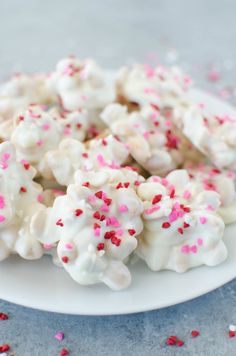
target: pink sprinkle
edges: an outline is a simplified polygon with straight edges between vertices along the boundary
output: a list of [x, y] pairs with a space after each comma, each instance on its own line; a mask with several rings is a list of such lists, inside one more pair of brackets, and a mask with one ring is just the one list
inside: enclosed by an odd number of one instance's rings
[[171, 214], [169, 216], [169, 222], [171, 223], [177, 220], [179, 215], [177, 211], [176, 210], [172, 210]]
[[94, 236], [99, 237], [100, 235], [101, 229], [99, 228], [95, 228], [94, 231]]
[[162, 185], [167, 186], [168, 184], [168, 182], [166, 178], [162, 178], [161, 181]]
[[143, 133], [144, 138], [147, 139], [150, 137], [150, 132], [146, 131]]
[[43, 141], [41, 140], [39, 140], [35, 143], [39, 146], [42, 146], [43, 145]]
[[4, 170], [8, 168], [8, 164], [6, 162], [2, 161], [1, 163], [0, 161], [0, 167]]
[[8, 153], [4, 153], [2, 157], [3, 162], [4, 161], [8, 161], [10, 157], [10, 154]]
[[190, 251], [194, 253], [197, 253], [197, 245], [193, 245], [190, 247]]
[[207, 210], [212, 211], [216, 210], [215, 209], [210, 203], [207, 207]]
[[189, 245], [183, 245], [181, 248], [181, 252], [184, 253], [188, 254], [190, 251]]
[[5, 200], [3, 196], [1, 194], [0, 197], [0, 209], [3, 209], [5, 206]]
[[153, 111], [155, 112], [152, 112], [151, 117], [151, 119], [156, 120], [158, 116], [157, 112]]
[[0, 215], [0, 223], [5, 221], [6, 219], [4, 216]]
[[187, 190], [185, 192], [184, 190], [183, 197], [183, 198], [187, 200], [191, 197], [191, 193]]
[[63, 132], [65, 136], [66, 135], [67, 136], [71, 134], [71, 130], [68, 128], [64, 128]]
[[120, 227], [120, 224], [116, 217], [112, 216], [111, 218], [110, 216], [110, 224], [114, 226], [115, 227]]
[[43, 130], [47, 131], [50, 127], [50, 124], [46, 123], [42, 126]]
[[53, 248], [54, 245], [53, 244], [49, 244], [48, 242], [48, 244], [46, 243], [44, 244], [43, 245], [44, 249], [47, 250], [51, 250], [49, 249]]
[[54, 337], [56, 337], [54, 338], [60, 341], [62, 341], [64, 338], [64, 333], [62, 332], [57, 332]]
[[91, 196], [87, 196], [89, 197], [87, 198], [89, 203], [94, 203], [96, 199], [97, 198], [93, 195], [89, 195]]
[[219, 80], [220, 79], [220, 75], [219, 72], [214, 69], [212, 69], [208, 74], [208, 80], [212, 82], [215, 82]]
[[101, 211], [104, 212], [109, 212], [109, 207], [105, 204], [103, 204], [100, 208]]
[[149, 208], [144, 211], [145, 214], [149, 215], [160, 209], [160, 206], [156, 205], [153, 207]]
[[119, 212], [122, 213], [128, 211], [128, 207], [124, 204], [121, 204], [118, 209]]
[[116, 235], [121, 236], [125, 233], [124, 232], [122, 229], [120, 229], [116, 231]]
[[201, 224], [205, 224], [207, 220], [207, 218], [203, 216], [199, 218]]
[[171, 121], [166, 121], [165, 124], [168, 128], [169, 127], [172, 125]]
[[73, 248], [73, 244], [69, 243], [66, 243], [65, 245], [65, 249], [68, 250], [72, 250]]
[[202, 246], [203, 242], [203, 240], [204, 239], [201, 238], [197, 239], [197, 244], [200, 246]]
[[37, 201], [41, 203], [42, 203], [44, 199], [42, 194], [39, 194], [37, 197]]
[[106, 166], [106, 163], [104, 158], [102, 154], [98, 154], [97, 157], [97, 159], [100, 165], [102, 166]]

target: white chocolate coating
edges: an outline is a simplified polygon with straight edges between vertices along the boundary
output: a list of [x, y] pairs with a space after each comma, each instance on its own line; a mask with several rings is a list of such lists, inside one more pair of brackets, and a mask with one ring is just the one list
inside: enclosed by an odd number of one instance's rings
[[55, 94], [59, 96], [63, 108], [70, 111], [85, 108], [89, 110], [101, 110], [106, 105], [114, 100], [115, 96], [115, 91], [113, 87], [110, 83], [106, 83], [103, 72], [94, 61], [88, 59], [83, 61], [75, 58], [66, 58], [59, 61], [54, 72], [51, 75], [48, 80], [48, 87], [55, 92]]
[[40, 203], [42, 196], [42, 188], [36, 183], [32, 181], [35, 175], [35, 170], [24, 162], [20, 163], [16, 161], [16, 154], [13, 145], [9, 142], [5, 142], [0, 145], [0, 183], [1, 187], [0, 202], [0, 260], [7, 258], [12, 253], [18, 253], [22, 258], [29, 259], [36, 259], [41, 257], [43, 253], [43, 249], [41, 245], [30, 232], [30, 224], [32, 216], [43, 208], [43, 207]]
[[117, 83], [117, 91], [118, 95], [127, 101], [137, 103], [141, 107], [152, 104], [156, 105], [160, 108], [168, 107], [171, 108], [175, 107], [178, 102], [185, 102], [186, 92], [191, 82], [190, 78], [188, 76], [184, 75], [180, 68], [176, 67], [166, 68], [162, 66], [157, 66], [156, 68], [152, 68], [148, 65], [134, 64], [131, 68], [123, 67], [118, 74]]
[[126, 161], [129, 155], [129, 151], [125, 144], [119, 141], [111, 135], [104, 138], [91, 140], [88, 147], [84, 144], [78, 141], [71, 139], [66, 139], [61, 142], [57, 150], [48, 152], [45, 157], [46, 165], [48, 167], [49, 177], [53, 176], [58, 183], [62, 185], [67, 185], [73, 182], [74, 173], [78, 169], [89, 171], [94, 170], [98, 170], [104, 167], [118, 169]]
[[[35, 216], [31, 226], [32, 233], [43, 243], [51, 244], [58, 241], [58, 255], [62, 262], [63, 266], [75, 281], [83, 285], [93, 284], [103, 282], [115, 291], [128, 287], [131, 281], [131, 275], [124, 263], [125, 259], [133, 252], [137, 245], [136, 237], [142, 230], [143, 226], [141, 218], [143, 207], [135, 192], [134, 185], [124, 186], [122, 182], [127, 182], [127, 176], [120, 171], [111, 169], [106, 171], [92, 172], [77, 171], [75, 180], [75, 184], [69, 185], [66, 195], [56, 198], [53, 207], [40, 212]], [[114, 171], [117, 172], [117, 177], [114, 176]]]
[[178, 272], [184, 272], [190, 268], [202, 265], [214, 266], [224, 261], [227, 256], [227, 251], [222, 238], [224, 230], [224, 222], [216, 212], [220, 204], [219, 196], [216, 192], [210, 191], [202, 191], [201, 186], [198, 182], [190, 180], [188, 173], [184, 170], [177, 170], [170, 173], [166, 178], [152, 177], [138, 187], [138, 195], [143, 200], [144, 206], [143, 220], [144, 224], [144, 229], [138, 239], [139, 241], [136, 253], [146, 262], [150, 269], [157, 271], [165, 269], [169, 269]]
[[236, 171], [236, 119], [227, 115], [224, 116], [220, 115], [210, 115], [203, 113], [196, 105], [191, 105], [186, 108], [176, 108], [174, 111], [174, 119], [178, 126], [194, 145], [196, 147], [216, 166], [220, 169], [228, 169]]
[[133, 112], [129, 114], [126, 107], [119, 104], [109, 104], [101, 114], [102, 119], [114, 134], [118, 135], [122, 140], [128, 144], [132, 157], [145, 169], [151, 174], [164, 175], [181, 165], [186, 159], [197, 160], [201, 157], [198, 151], [194, 149], [190, 143], [173, 124], [170, 118], [166, 118], [160, 114], [160, 112], [151, 106], [143, 107], [140, 112]]

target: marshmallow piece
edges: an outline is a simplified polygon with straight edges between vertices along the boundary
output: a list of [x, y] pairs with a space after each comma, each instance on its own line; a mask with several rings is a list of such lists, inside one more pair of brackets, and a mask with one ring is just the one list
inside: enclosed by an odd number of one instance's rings
[[71, 139], [66, 139], [62, 140], [57, 150], [50, 151], [45, 155], [46, 165], [58, 183], [62, 185], [67, 185], [73, 182], [74, 173], [78, 169], [89, 171], [102, 169], [106, 167], [108, 168], [119, 169], [121, 165], [126, 161], [129, 155], [129, 151], [125, 144], [118, 141], [114, 136], [110, 135], [104, 138], [96, 139], [89, 141], [88, 146], [78, 141]]
[[162, 66], [157, 66], [156, 68], [152, 68], [148, 65], [134, 64], [131, 68], [123, 67], [118, 74], [117, 81], [117, 95], [129, 103], [136, 103], [141, 108], [148, 105], [153, 104], [161, 108], [166, 108], [164, 107], [173, 108], [178, 104], [186, 101], [186, 93], [191, 83], [191, 81], [189, 77], [182, 73], [181, 69], [177, 67], [166, 68]]
[[102, 71], [95, 62], [89, 59], [82, 61], [75, 58], [65, 58], [58, 62], [55, 72], [52, 73], [47, 82], [49, 88], [59, 96], [64, 109], [71, 111], [83, 108], [90, 110], [100, 110], [115, 99], [115, 92], [112, 84], [105, 81], [104, 73]]
[[130, 148], [130, 152], [133, 158], [145, 169], [152, 174], [164, 175], [181, 165], [186, 160], [198, 161], [201, 157], [199, 153], [182, 134], [175, 126], [171, 120], [162, 116], [158, 110], [150, 106], [143, 107], [141, 111], [129, 114], [126, 107], [119, 104], [109, 104], [101, 114], [101, 118], [114, 134], [118, 135], [123, 141], [127, 143]]
[[[58, 255], [65, 269], [75, 281], [83, 285], [93, 284], [103, 282], [115, 291], [128, 287], [131, 281], [131, 274], [123, 262], [135, 249], [137, 245], [136, 236], [141, 233], [143, 227], [141, 216], [143, 209], [142, 203], [135, 192], [137, 173], [127, 169], [122, 172], [117, 170], [117, 177], [113, 176], [115, 170], [107, 169], [104, 175], [102, 171], [96, 172], [77, 171], [75, 184], [69, 185], [66, 196], [57, 197], [52, 208], [48, 208], [34, 216], [31, 226], [31, 232], [43, 243], [50, 244], [58, 242]], [[136, 181], [127, 182], [127, 176], [131, 174]]]
[[42, 187], [33, 181], [36, 171], [24, 161], [21, 163], [17, 162], [14, 146], [9, 142], [5, 142], [0, 145], [0, 183], [1, 187], [0, 202], [0, 260], [6, 259], [10, 253], [18, 253], [22, 258], [29, 259], [36, 259], [41, 257], [43, 253], [43, 250], [41, 245], [30, 232], [29, 228], [32, 217], [36, 212], [40, 211], [44, 207], [38, 202], [42, 192]]
[[178, 272], [184, 272], [190, 268], [196, 267], [204, 264], [209, 266], [213, 266], [217, 265], [225, 260], [227, 256], [227, 251], [222, 238], [224, 230], [224, 222], [217, 213], [220, 203], [219, 196], [216, 192], [210, 191], [202, 191], [202, 186], [195, 180], [189, 178], [187, 171], [183, 170], [177, 170], [170, 173], [166, 178], [152, 177], [138, 187], [138, 195], [142, 199], [144, 206], [143, 218], [144, 228], [138, 239], [138, 246], [136, 252], [139, 257], [145, 261], [151, 270], [156, 271], [168, 269]]
[[189, 105], [186, 107], [179, 107], [174, 110], [174, 120], [179, 128], [183, 131], [184, 135], [192, 142], [194, 146], [202, 152], [214, 165], [220, 169], [228, 169], [236, 171], [236, 119], [228, 115], [210, 115], [201, 111], [196, 105]]

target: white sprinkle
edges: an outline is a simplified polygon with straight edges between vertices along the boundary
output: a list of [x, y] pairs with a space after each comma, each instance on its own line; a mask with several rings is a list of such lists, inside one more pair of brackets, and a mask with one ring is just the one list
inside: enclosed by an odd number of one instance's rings
[[229, 330], [232, 331], [236, 331], [236, 325], [231, 324], [230, 326], [229, 324]]

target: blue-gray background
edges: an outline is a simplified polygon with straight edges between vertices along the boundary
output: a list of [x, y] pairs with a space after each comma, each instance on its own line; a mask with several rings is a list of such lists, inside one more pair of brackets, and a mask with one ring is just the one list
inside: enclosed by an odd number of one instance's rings
[[[236, 54], [236, 0], [121, 0], [117, 1], [107, 0], [94, 1], [84, 0], [7, 0], [0, 3], [0, 77], [4, 78], [14, 71], [40, 71], [52, 69], [55, 62], [65, 55], [73, 53], [81, 57], [95, 57], [101, 65], [113, 68], [136, 60], [154, 63], [158, 61], [170, 63], [179, 62], [194, 75], [198, 84], [209, 88], [234, 102], [236, 74], [235, 58]], [[58, 355], [61, 347], [66, 346], [71, 350], [70, 355], [152, 356], [173, 355], [207, 356], [236, 355], [236, 338], [228, 339], [227, 334], [229, 324], [236, 323], [236, 282], [232, 282], [218, 290], [191, 302], [163, 310], [129, 316], [107, 317], [85, 317], [60, 315], [30, 310], [0, 301], [0, 312], [8, 312], [11, 318], [7, 321], [0, 321], [0, 343], [10, 343], [15, 356], [35, 356]], [[187, 342], [183, 348], [175, 349], [165, 346], [165, 337], [174, 333]], [[213, 84], [205, 80], [212, 67], [220, 73], [221, 80]], [[55, 331], [65, 331], [65, 338], [62, 343], [54, 339]], [[201, 336], [196, 339], [190, 339], [189, 333], [192, 328], [200, 330]]]

